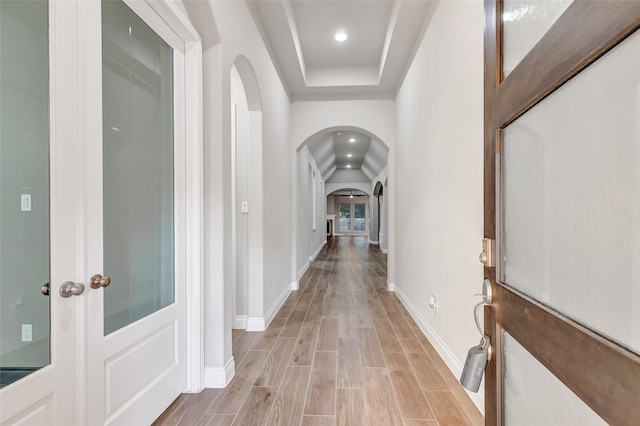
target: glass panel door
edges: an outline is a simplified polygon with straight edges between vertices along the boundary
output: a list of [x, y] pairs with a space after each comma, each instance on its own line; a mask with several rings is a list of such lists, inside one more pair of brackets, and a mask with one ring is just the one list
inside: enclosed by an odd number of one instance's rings
[[640, 146], [638, 137], [640, 125], [640, 64], [636, 58], [640, 46], [640, 33], [636, 32], [588, 68], [504, 129], [502, 147], [503, 233], [502, 282], [603, 335], [640, 354], [640, 210]]
[[103, 112], [104, 272], [114, 284], [105, 289], [104, 302], [104, 333], [109, 334], [174, 302], [174, 222], [173, 87], [173, 49], [121, 1], [108, 1], [102, 3], [103, 61]]
[[603, 425], [607, 424], [556, 377], [539, 362], [507, 332], [503, 332], [502, 342], [503, 360], [502, 366], [504, 397], [504, 425], [528, 426], [549, 425]]
[[354, 204], [354, 231], [366, 231], [366, 204]]
[[49, 81], [48, 6], [46, 1], [0, 1], [0, 242], [0, 389], [50, 363], [50, 298], [47, 293], [50, 280], [50, 232], [49, 127]]
[[351, 204], [339, 204], [339, 231], [351, 231]]

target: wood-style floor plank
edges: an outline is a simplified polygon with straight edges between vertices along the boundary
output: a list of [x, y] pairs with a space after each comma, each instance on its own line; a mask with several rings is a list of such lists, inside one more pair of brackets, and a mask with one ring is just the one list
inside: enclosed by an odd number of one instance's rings
[[335, 416], [304, 416], [302, 420], [301, 426], [335, 426]]
[[361, 356], [362, 367], [385, 367], [385, 363], [383, 355], [375, 330], [366, 328], [357, 329], [359, 345]]
[[439, 371], [418, 341], [414, 339], [401, 339], [400, 341], [406, 354], [409, 363], [415, 374], [421, 389], [426, 390], [448, 390], [449, 386], [445, 382]]
[[418, 382], [409, 366], [404, 353], [385, 353], [384, 355], [389, 375], [395, 394], [398, 405], [403, 418], [414, 419], [436, 419], [423, 393], [416, 390], [420, 389]]
[[452, 393], [448, 391], [426, 391], [425, 393], [434, 412], [436, 419], [440, 425], [455, 426], [461, 426], [470, 424], [470, 420], [468, 420], [457, 405]]
[[[361, 237], [331, 238], [299, 282], [299, 290], [291, 292], [265, 332], [232, 331], [233, 353], [236, 364], [236, 376], [225, 389], [207, 389], [199, 394], [183, 394], [154, 422], [155, 426], [180, 425], [307, 426], [346, 424], [356, 426], [433, 426], [464, 424], [480, 426], [485, 420], [395, 294], [386, 291], [386, 256]], [[430, 419], [411, 418], [407, 416], [425, 416], [424, 401], [432, 412]]]
[[[201, 419], [197, 424], [199, 426], [231, 426], [233, 423], [236, 416], [234, 415], [204, 415]], [[183, 424], [186, 426], [188, 424]]]
[[237, 414], [239, 410], [244, 403], [258, 374], [269, 354], [267, 351], [249, 351], [245, 358], [244, 362], [236, 372], [236, 375], [230, 383], [212, 403], [206, 411], [207, 414]]
[[335, 415], [336, 377], [336, 352], [316, 352], [312, 368], [304, 411], [305, 415]]
[[271, 412], [266, 424], [269, 426], [296, 426], [300, 423], [303, 411], [307, 389], [311, 372], [311, 367], [288, 367], [282, 384], [274, 402]]
[[282, 331], [280, 337], [297, 337], [299, 333], [305, 318], [307, 311], [300, 311], [294, 310], [289, 318]]
[[403, 352], [402, 347], [391, 323], [389, 320], [378, 318], [372, 319], [379, 340], [382, 352]]
[[363, 407], [365, 407], [365, 393], [364, 389], [338, 389], [337, 392], [336, 403], [337, 407], [336, 422], [336, 426], [349, 426], [362, 424], [367, 413], [363, 413]]
[[363, 388], [363, 379], [358, 340], [354, 338], [340, 338], [338, 342], [337, 377], [337, 386], [340, 388]]
[[279, 387], [283, 378], [297, 338], [280, 337], [275, 347], [270, 353], [253, 386]]
[[283, 328], [287, 321], [287, 318], [279, 317], [274, 318], [265, 331], [257, 335], [251, 348], [253, 350], [263, 350], [270, 351], [274, 346]]
[[263, 424], [270, 410], [278, 388], [264, 387], [253, 387], [236, 417], [233, 423], [234, 426], [242, 426]]
[[322, 320], [319, 332], [317, 348], [318, 351], [337, 351], [338, 329], [338, 320], [333, 318], [326, 318]]
[[364, 368], [363, 372], [365, 387], [366, 404], [364, 412], [368, 414], [368, 425], [373, 426], [402, 426], [403, 423], [391, 385], [387, 370], [382, 368]]

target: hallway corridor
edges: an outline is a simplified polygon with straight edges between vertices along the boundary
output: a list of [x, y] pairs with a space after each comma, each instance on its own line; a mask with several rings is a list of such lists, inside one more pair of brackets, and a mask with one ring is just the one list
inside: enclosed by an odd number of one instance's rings
[[266, 331], [262, 332], [233, 331], [233, 353], [236, 364], [236, 376], [226, 389], [205, 389], [201, 394], [182, 394], [156, 421], [153, 425], [378, 425], [382, 426], [405, 425], [482, 425], [483, 418], [394, 294], [386, 291], [386, 257], [377, 246], [369, 246], [367, 237], [332, 237], [300, 281], [300, 289], [291, 294]]

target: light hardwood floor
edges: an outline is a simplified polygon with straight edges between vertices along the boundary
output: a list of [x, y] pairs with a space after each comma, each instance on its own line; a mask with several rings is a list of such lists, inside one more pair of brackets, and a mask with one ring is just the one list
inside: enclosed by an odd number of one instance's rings
[[300, 289], [291, 294], [265, 332], [233, 331], [233, 353], [236, 364], [236, 375], [226, 389], [206, 389], [198, 394], [183, 394], [157, 419], [154, 425], [306, 425], [365, 425], [370, 426], [483, 425], [484, 419], [395, 295], [386, 290], [386, 257], [364, 237], [332, 237], [300, 281]]

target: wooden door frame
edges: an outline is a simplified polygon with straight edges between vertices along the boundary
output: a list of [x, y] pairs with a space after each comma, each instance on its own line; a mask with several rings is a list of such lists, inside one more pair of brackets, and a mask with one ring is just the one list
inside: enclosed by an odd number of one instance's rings
[[[484, 69], [485, 116], [484, 133], [484, 236], [493, 239], [497, 239], [496, 214], [496, 157], [500, 152], [500, 134], [501, 130], [608, 51], [640, 27], [640, 2], [628, 1], [574, 1], [543, 37], [529, 52], [507, 78], [502, 77], [502, 29], [501, 22], [502, 0], [485, 0]], [[502, 399], [502, 348], [501, 333], [503, 328], [603, 419], [611, 424], [634, 424], [640, 416], [640, 356], [625, 349], [571, 320], [559, 316], [544, 306], [496, 282], [496, 268], [484, 267], [484, 277], [491, 279], [494, 298], [491, 306], [485, 309], [486, 332], [491, 338], [492, 350], [485, 377], [485, 422], [489, 425], [503, 424]]]

